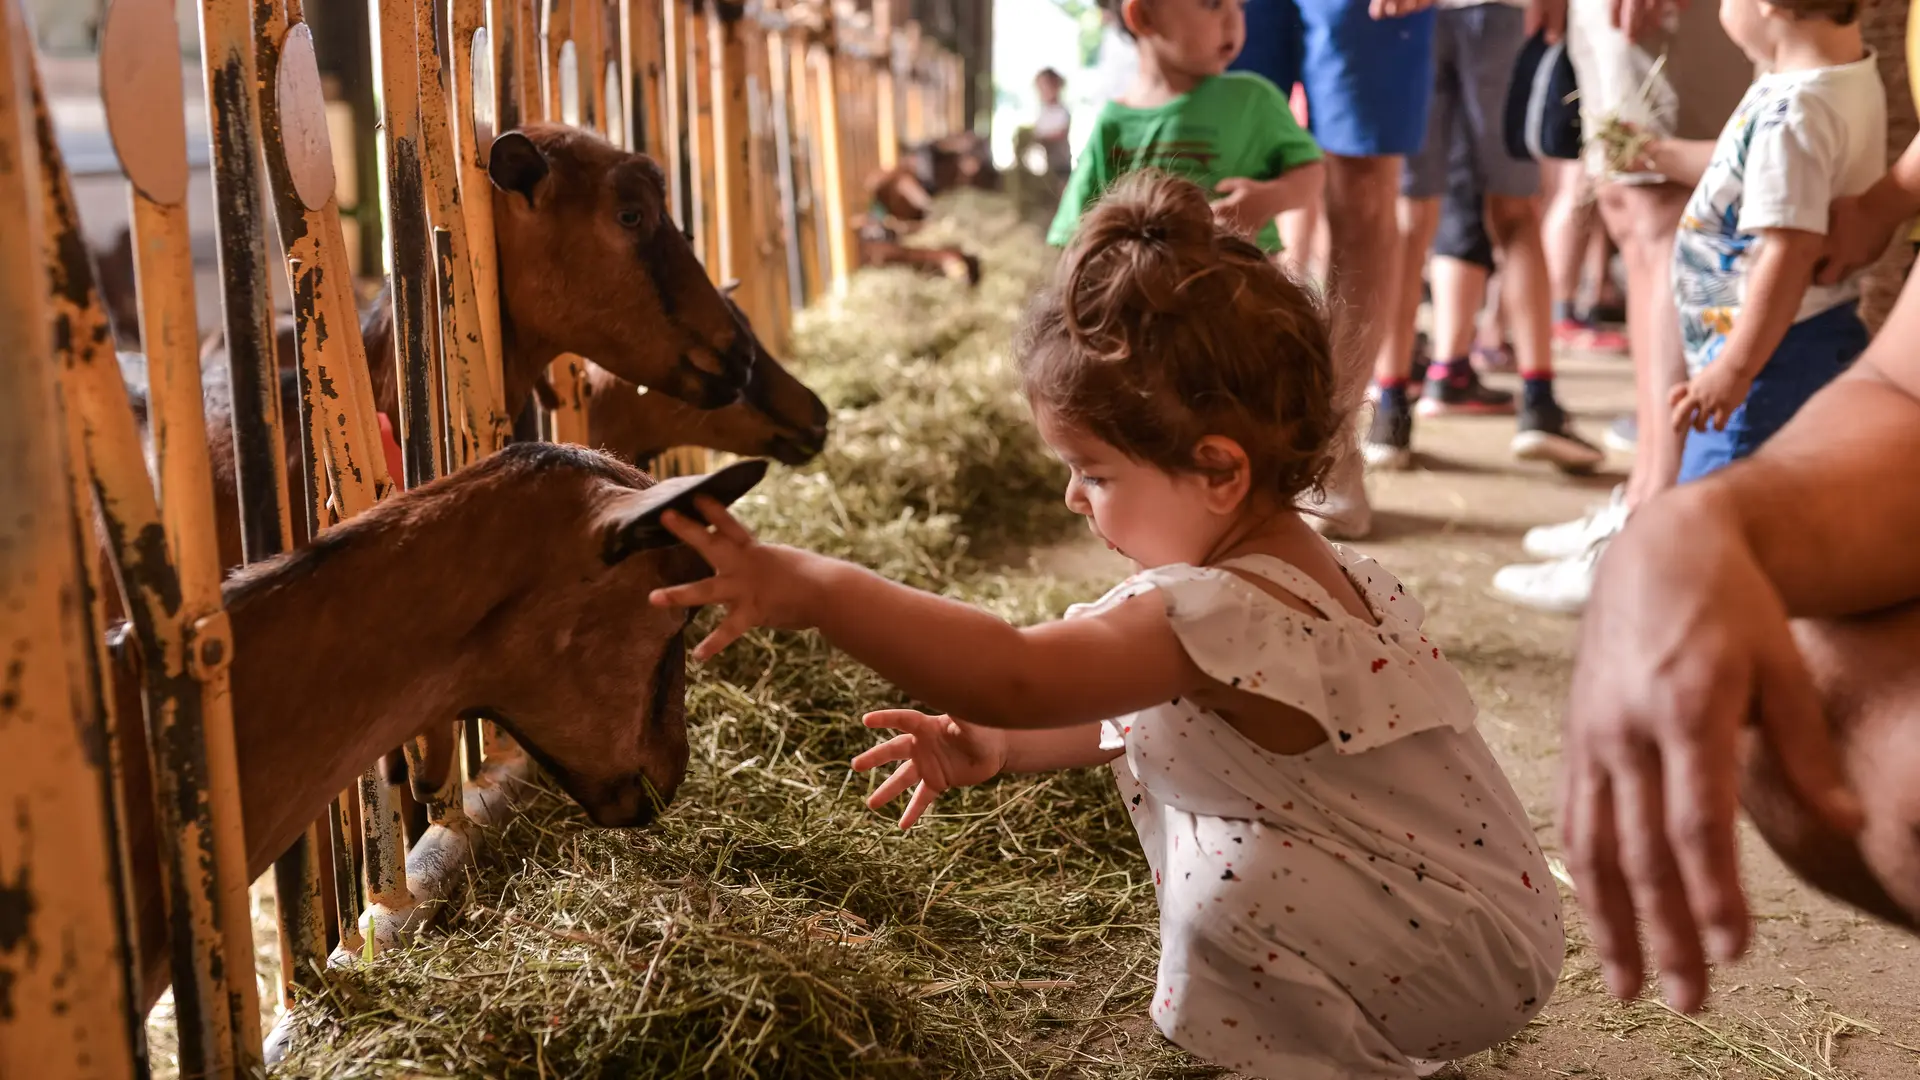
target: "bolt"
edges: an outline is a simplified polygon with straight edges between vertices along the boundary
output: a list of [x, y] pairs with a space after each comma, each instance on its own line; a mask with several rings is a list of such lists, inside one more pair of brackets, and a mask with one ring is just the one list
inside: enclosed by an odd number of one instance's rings
[[208, 668], [213, 668], [220, 664], [224, 657], [224, 643], [218, 638], [205, 641], [201, 647], [201, 664]]

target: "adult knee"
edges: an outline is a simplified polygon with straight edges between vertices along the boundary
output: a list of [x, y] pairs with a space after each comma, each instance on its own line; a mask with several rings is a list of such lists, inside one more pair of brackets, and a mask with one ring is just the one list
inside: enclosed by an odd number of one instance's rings
[[1538, 234], [1541, 227], [1541, 213], [1537, 200], [1530, 197], [1489, 195], [1486, 207], [1486, 222], [1488, 231], [1496, 246], [1504, 248], [1519, 239]]
[[1674, 235], [1684, 203], [1684, 193], [1669, 192], [1666, 185], [1631, 185], [1611, 183], [1600, 186], [1597, 200], [1607, 231], [1621, 251], [1622, 257], [1630, 265], [1656, 262], [1663, 263], [1671, 258]]
[[1385, 237], [1399, 233], [1398, 209], [1401, 159], [1397, 157], [1350, 157], [1328, 155], [1325, 196], [1330, 227], [1337, 232]]
[[1759, 831], [1788, 867], [1814, 887], [1894, 924], [1920, 931], [1920, 782], [1920, 673], [1904, 662], [1920, 644], [1920, 603], [1911, 603], [1882, 615], [1841, 620], [1801, 621], [1794, 626], [1796, 640], [1818, 692], [1841, 757], [1845, 773], [1866, 811], [1866, 826], [1857, 837], [1838, 833], [1806, 806], [1768, 745], [1756, 738], [1742, 787], [1742, 803]]

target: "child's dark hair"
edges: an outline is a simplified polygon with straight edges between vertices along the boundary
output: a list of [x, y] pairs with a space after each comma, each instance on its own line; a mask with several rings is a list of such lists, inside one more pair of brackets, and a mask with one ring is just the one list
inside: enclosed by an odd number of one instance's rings
[[1065, 79], [1057, 70], [1049, 66], [1042, 69], [1038, 72], [1035, 78], [1036, 83], [1042, 81], [1050, 81], [1056, 85], [1064, 87]]
[[1141, 461], [1175, 473], [1196, 471], [1195, 447], [1208, 434], [1230, 437], [1246, 451], [1251, 463], [1253, 488], [1287, 505], [1320, 488], [1350, 415], [1336, 401], [1336, 370], [1325, 312], [1318, 300], [1247, 239], [1216, 223], [1206, 195], [1193, 183], [1151, 170], [1125, 176], [1083, 219], [1049, 289], [1034, 302], [1018, 347], [1020, 373], [1031, 404]]
[[1864, 0], [1769, 0], [1772, 6], [1790, 15], [1796, 19], [1822, 18], [1841, 26], [1850, 25], [1858, 19], [1864, 6]]

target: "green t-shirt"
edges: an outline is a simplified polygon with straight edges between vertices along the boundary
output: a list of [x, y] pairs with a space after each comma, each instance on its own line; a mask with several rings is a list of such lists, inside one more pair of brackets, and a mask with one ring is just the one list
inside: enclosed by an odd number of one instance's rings
[[[1102, 109], [1080, 156], [1047, 237], [1050, 244], [1063, 246], [1070, 242], [1082, 214], [1123, 174], [1145, 168], [1156, 168], [1194, 181], [1214, 199], [1216, 183], [1228, 178], [1272, 179], [1286, 171], [1322, 158], [1317, 143], [1296, 123], [1285, 96], [1271, 81], [1253, 73], [1233, 72], [1205, 80], [1188, 93], [1160, 107], [1140, 110], [1109, 101]], [[1267, 251], [1282, 248], [1277, 230], [1271, 221], [1260, 230], [1256, 241]]]

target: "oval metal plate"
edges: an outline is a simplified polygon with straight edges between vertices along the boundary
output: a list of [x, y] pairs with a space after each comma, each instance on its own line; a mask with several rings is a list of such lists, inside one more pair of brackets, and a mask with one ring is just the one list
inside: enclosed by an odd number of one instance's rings
[[141, 194], [156, 204], [172, 206], [185, 202], [188, 183], [183, 76], [173, 0], [113, 0], [101, 32], [100, 53], [102, 93], [109, 135], [127, 178]]
[[310, 30], [304, 23], [292, 26], [284, 37], [276, 83], [276, 101], [280, 112], [282, 143], [290, 176], [300, 201], [310, 211], [320, 211], [334, 195], [335, 175], [326, 118], [324, 97]]

